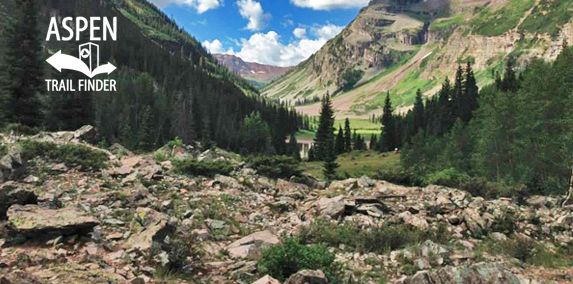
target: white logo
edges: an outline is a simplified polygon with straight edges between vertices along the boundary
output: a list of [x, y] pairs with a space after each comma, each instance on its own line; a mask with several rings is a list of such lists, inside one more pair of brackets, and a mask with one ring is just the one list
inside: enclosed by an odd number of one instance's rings
[[[116, 70], [116, 67], [110, 63], [105, 64], [100, 66], [99, 49], [99, 45], [92, 43], [87, 43], [79, 46], [79, 58], [64, 54], [61, 53], [61, 50], [46, 60], [47, 62], [60, 72], [64, 69], [72, 70], [80, 72], [91, 78], [100, 74], [108, 73], [109, 74]], [[84, 60], [88, 62], [87, 65]]]

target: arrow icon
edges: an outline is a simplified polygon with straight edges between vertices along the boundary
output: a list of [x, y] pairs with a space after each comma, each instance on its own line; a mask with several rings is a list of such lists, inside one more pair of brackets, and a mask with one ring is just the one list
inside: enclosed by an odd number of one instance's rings
[[98, 67], [92, 72], [86, 64], [82, 60], [72, 56], [64, 54], [62, 54], [61, 50], [47, 59], [47, 62], [60, 72], [63, 69], [73, 70], [82, 73], [90, 78], [92, 78], [97, 75], [106, 73], [109, 74], [116, 70], [116, 67], [110, 63], [105, 64]]

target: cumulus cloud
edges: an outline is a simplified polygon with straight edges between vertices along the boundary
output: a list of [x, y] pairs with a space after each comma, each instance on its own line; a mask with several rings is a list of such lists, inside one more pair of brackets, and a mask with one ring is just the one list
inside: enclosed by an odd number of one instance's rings
[[250, 0], [240, 0], [236, 2], [239, 7], [239, 11], [241, 16], [249, 21], [248, 25], [244, 28], [254, 31], [259, 31], [267, 27], [268, 22], [271, 18], [271, 15], [268, 13], [264, 13], [263, 9], [260, 3], [256, 1]]
[[234, 52], [232, 48], [228, 49], [230, 50], [225, 50], [222, 43], [217, 39], [216, 39], [211, 42], [207, 40], [202, 43], [202, 44], [207, 51], [212, 54], [234, 54]]
[[324, 26], [316, 26], [311, 29], [311, 34], [317, 38], [311, 39], [307, 38], [306, 29], [302, 28], [298, 28], [293, 31], [293, 34], [303, 35], [302, 30], [304, 30], [304, 38], [300, 37], [295, 41], [288, 44], [281, 43], [279, 34], [274, 31], [270, 31], [267, 33], [255, 33], [248, 39], [241, 39], [240, 50], [236, 52], [231, 49], [226, 50], [218, 39], [211, 42], [206, 41], [202, 44], [212, 53], [223, 53], [236, 55], [245, 61], [284, 67], [294, 66], [307, 59], [313, 54], [317, 52], [327, 41], [338, 34], [344, 28], [329, 24]]
[[370, 0], [290, 0], [296, 6], [306, 8], [311, 8], [315, 10], [330, 10], [335, 9], [356, 8], [360, 8], [366, 6]]
[[301, 38], [299, 39], [306, 38], [306, 34], [307, 32], [305, 28], [296, 28], [293, 32], [293, 33], [296, 38]]
[[221, 5], [222, 0], [149, 0], [160, 8], [173, 4], [172, 3], [180, 5], [184, 5], [193, 7], [199, 14], [203, 13], [211, 9], [215, 9]]

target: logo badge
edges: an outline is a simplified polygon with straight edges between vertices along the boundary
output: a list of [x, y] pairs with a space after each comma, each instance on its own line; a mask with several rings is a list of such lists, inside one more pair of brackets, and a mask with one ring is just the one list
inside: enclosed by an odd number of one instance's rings
[[116, 67], [110, 63], [105, 64], [100, 66], [99, 49], [99, 45], [92, 43], [87, 43], [79, 46], [79, 58], [70, 55], [62, 54], [61, 50], [47, 59], [47, 62], [60, 72], [64, 69], [73, 70], [82, 73], [90, 78], [92, 78], [100, 74], [108, 73], [109, 74], [116, 70]]

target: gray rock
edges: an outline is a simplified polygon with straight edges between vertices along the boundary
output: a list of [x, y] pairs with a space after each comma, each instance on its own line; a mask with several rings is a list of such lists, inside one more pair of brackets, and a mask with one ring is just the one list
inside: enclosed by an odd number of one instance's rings
[[83, 126], [74, 132], [74, 138], [84, 141], [91, 144], [95, 144], [96, 142], [97, 133], [94, 127], [90, 125], [87, 125]]
[[329, 282], [328, 281], [326, 277], [322, 271], [318, 270], [302, 270], [289, 277], [289, 279], [284, 283], [287, 284], [326, 284]]
[[4, 157], [0, 158], [0, 178], [7, 180], [13, 179], [25, 174], [26, 164], [22, 157], [22, 148], [18, 145], [13, 145], [8, 148], [8, 153]]
[[14, 205], [9, 208], [7, 215], [9, 221], [15, 230], [10, 234], [31, 238], [45, 237], [47, 238], [61, 235], [88, 234], [95, 226], [99, 225], [99, 221], [85, 211], [72, 207], [68, 207], [60, 209], [49, 209], [33, 205]]
[[149, 208], [137, 208], [137, 209], [134, 215], [134, 221], [138, 230], [132, 235], [127, 242], [127, 245], [132, 248], [144, 251], [150, 249], [154, 243], [162, 243], [168, 235], [172, 234], [175, 230], [175, 228], [169, 221], [169, 216]]
[[236, 241], [231, 244], [226, 248], [232, 258], [243, 258], [257, 260], [260, 258], [260, 253], [262, 249], [270, 247], [270, 246], [280, 244], [280, 241], [276, 235], [269, 231], [259, 231], [261, 232], [254, 233], [246, 237], [240, 239]]
[[11, 182], [7, 182], [0, 186], [0, 220], [6, 220], [6, 213], [9, 207], [16, 204], [20, 205], [35, 204], [37, 203], [37, 198], [36, 194], [32, 191], [24, 188], [15, 183], [10, 181]]
[[433, 271], [419, 271], [413, 276], [406, 279], [403, 283], [406, 284], [448, 284], [453, 283], [476, 284], [517, 284], [521, 283], [520, 278], [519, 278], [499, 264], [493, 263], [479, 263], [469, 267], [455, 267], [449, 266]]

